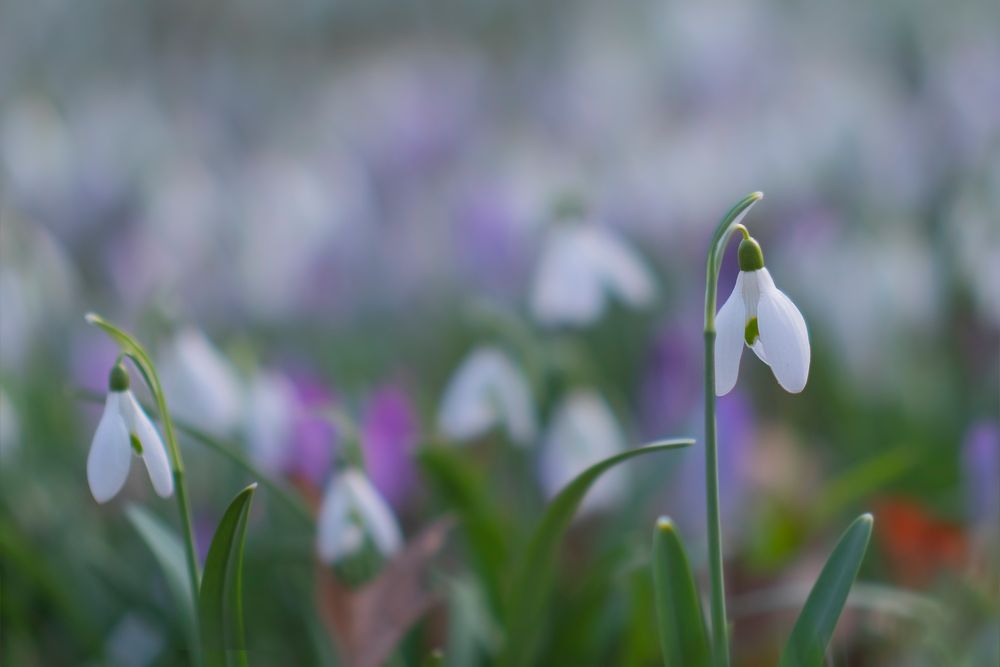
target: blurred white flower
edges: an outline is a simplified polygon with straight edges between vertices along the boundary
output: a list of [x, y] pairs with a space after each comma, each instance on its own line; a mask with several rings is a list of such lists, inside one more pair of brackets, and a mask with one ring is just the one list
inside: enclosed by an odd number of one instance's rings
[[396, 519], [386, 501], [381, 497], [365, 475], [356, 468], [350, 467], [335, 475], [327, 487], [318, 517], [317, 550], [320, 559], [325, 563], [332, 563], [358, 553], [364, 546], [368, 537], [381, 555], [387, 557], [396, 553], [402, 547], [402, 535]]
[[655, 293], [652, 275], [641, 258], [615, 233], [592, 224], [567, 224], [558, 224], [550, 233], [535, 278], [531, 296], [531, 310], [536, 320], [546, 326], [567, 325], [581, 326], [594, 323], [601, 318], [612, 295], [631, 307], [639, 308], [650, 303]]
[[[770, 366], [780, 385], [787, 391], [794, 393], [801, 392], [806, 384], [810, 362], [810, 345], [805, 321], [797, 308], [785, 294], [776, 288], [768, 270], [763, 266], [763, 258], [755, 241], [745, 240], [740, 243], [740, 271], [732, 293], [717, 314], [717, 335], [715, 343], [716, 379], [716, 394], [722, 396], [732, 390], [736, 383], [744, 344], [752, 349], [760, 359]], [[744, 248], [750, 248], [749, 260]]]
[[178, 333], [165, 351], [160, 364], [162, 382], [165, 394], [174, 414], [194, 425], [216, 434], [230, 433], [238, 424], [242, 414], [243, 397], [240, 380], [229, 362], [212, 344], [202, 332], [189, 328]]
[[287, 446], [292, 437], [297, 403], [291, 382], [278, 372], [260, 372], [251, 383], [246, 404], [245, 433], [251, 456], [257, 464], [266, 470], [274, 472], [283, 468], [287, 454]]
[[[554, 415], [544, 438], [539, 464], [539, 472], [543, 488], [549, 497], [556, 495], [575, 477], [591, 465], [626, 449], [626, 440], [608, 404], [595, 390], [577, 390], [561, 402]], [[628, 477], [624, 469], [609, 471], [591, 488], [580, 509], [583, 513], [603, 510], [617, 503], [627, 488]]]
[[173, 492], [173, 479], [165, 448], [156, 429], [138, 403], [129, 388], [128, 373], [119, 363], [112, 370], [104, 412], [98, 425], [87, 460], [87, 476], [91, 492], [97, 503], [105, 503], [114, 497], [122, 488], [128, 475], [133, 450], [142, 457], [156, 493], [162, 497], [169, 497]]
[[6, 392], [0, 389], [0, 463], [9, 460], [19, 446], [20, 442], [20, 419]]
[[452, 377], [444, 393], [438, 416], [439, 428], [444, 435], [455, 441], [469, 441], [486, 433], [494, 427], [501, 426], [515, 444], [528, 445], [534, 438], [537, 430], [532, 396], [529, 383], [521, 371], [504, 352], [494, 347], [482, 346], [470, 353]]

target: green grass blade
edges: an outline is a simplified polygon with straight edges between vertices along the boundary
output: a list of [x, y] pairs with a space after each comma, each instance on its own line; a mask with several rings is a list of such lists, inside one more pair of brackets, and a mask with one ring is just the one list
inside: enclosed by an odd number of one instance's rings
[[184, 628], [192, 653], [198, 652], [194, 602], [190, 588], [183, 544], [180, 537], [151, 512], [141, 505], [131, 504], [126, 509], [127, 517], [141, 538], [149, 548], [164, 574], [165, 580], [181, 616]]
[[694, 580], [684, 546], [671, 520], [662, 516], [657, 522], [653, 532], [652, 567], [659, 633], [665, 667], [707, 667], [710, 663], [710, 646], [703, 613]]
[[543, 516], [514, 571], [506, 612], [506, 641], [500, 664], [515, 667], [532, 664], [532, 658], [537, 647], [544, 619], [544, 611], [559, 544], [575, 513], [590, 487], [604, 473], [620, 463], [635, 457], [690, 446], [695, 442], [690, 439], [676, 439], [627, 450], [596, 463], [577, 476], [549, 503]]
[[231, 661], [238, 665], [247, 665], [242, 606], [242, 567], [248, 515], [252, 498], [257, 486], [256, 482], [242, 490], [229, 505], [216, 530], [206, 559], [199, 597], [199, 604], [202, 642], [205, 649], [205, 660], [207, 667], [226, 667]]
[[824, 654], [861, 564], [872, 532], [873, 520], [871, 514], [863, 514], [854, 521], [842, 535], [819, 576], [797, 620], [781, 658], [780, 667], [822, 667]]

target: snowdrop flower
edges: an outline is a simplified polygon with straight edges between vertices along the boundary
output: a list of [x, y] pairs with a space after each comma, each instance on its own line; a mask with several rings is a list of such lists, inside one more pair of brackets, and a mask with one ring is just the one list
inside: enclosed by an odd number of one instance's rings
[[239, 423], [243, 407], [243, 397], [239, 379], [228, 361], [199, 330], [188, 328], [180, 332], [171, 343], [160, 366], [164, 391], [174, 414], [214, 433], [223, 434], [231, 432]]
[[173, 494], [173, 480], [164, 445], [157, 431], [129, 389], [129, 376], [124, 366], [119, 363], [112, 368], [105, 408], [96, 431], [87, 460], [87, 476], [92, 495], [98, 503], [105, 503], [114, 497], [121, 489], [126, 481], [133, 451], [142, 457], [156, 493], [163, 498]]
[[794, 393], [801, 392], [806, 383], [810, 362], [810, 347], [806, 325], [800, 312], [788, 297], [776, 287], [764, 263], [762, 252], [758, 243], [745, 232], [738, 251], [740, 270], [732, 293], [717, 315], [717, 337], [715, 343], [716, 375], [716, 395], [726, 395], [735, 386], [744, 344], [752, 349], [760, 359], [770, 366], [780, 385], [787, 391]]
[[327, 488], [318, 517], [317, 552], [323, 563], [333, 563], [354, 555], [363, 549], [368, 537], [381, 556], [389, 557], [398, 552], [402, 544], [401, 532], [396, 519], [385, 500], [381, 497], [364, 474], [356, 468], [349, 467], [334, 476]]
[[652, 276], [642, 259], [615, 232], [590, 224], [561, 224], [552, 230], [542, 256], [532, 289], [530, 306], [534, 317], [541, 325], [552, 326], [564, 325], [579, 326], [592, 324], [601, 318], [612, 295], [631, 307], [638, 308], [650, 304], [655, 294]]
[[523, 445], [530, 443], [535, 438], [536, 426], [532, 396], [527, 379], [505, 353], [494, 347], [483, 346], [476, 349], [468, 356], [448, 383], [438, 415], [439, 428], [444, 435], [455, 441], [468, 441], [480, 436], [497, 426], [502, 426], [515, 443]]
[[[590, 390], [578, 390], [563, 400], [557, 409], [544, 438], [539, 465], [542, 486], [549, 497], [554, 496], [577, 475], [601, 460], [625, 450], [626, 441], [609, 406], [597, 392]], [[615, 504], [623, 495], [628, 479], [623, 469], [619, 469], [608, 473], [594, 485], [581, 506], [581, 512], [605, 509]]]

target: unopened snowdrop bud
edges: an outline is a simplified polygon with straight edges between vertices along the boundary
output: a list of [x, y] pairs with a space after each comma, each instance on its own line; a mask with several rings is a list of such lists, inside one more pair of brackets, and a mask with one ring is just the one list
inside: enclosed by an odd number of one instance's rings
[[716, 320], [717, 334], [715, 345], [716, 377], [716, 394], [720, 396], [728, 393], [735, 386], [744, 344], [750, 347], [760, 359], [770, 366], [780, 385], [789, 392], [797, 393], [803, 390], [807, 380], [810, 363], [810, 346], [806, 324], [799, 310], [785, 294], [776, 288], [768, 270], [764, 265], [763, 254], [759, 243], [744, 231], [744, 238], [739, 245], [738, 254], [740, 270], [733, 292], [719, 311]]
[[398, 552], [402, 545], [401, 532], [395, 516], [387, 503], [358, 468], [351, 466], [336, 474], [327, 487], [317, 521], [317, 551], [320, 559], [326, 563], [336, 563], [360, 553], [369, 541], [381, 556], [389, 557]]
[[173, 494], [173, 480], [164, 445], [156, 429], [131, 392], [128, 372], [121, 363], [117, 363], [110, 372], [109, 389], [104, 411], [94, 436], [87, 462], [88, 483], [93, 496], [98, 503], [104, 503], [112, 499], [122, 489], [127, 477], [133, 452], [142, 457], [156, 493], [162, 497], [167, 497]]

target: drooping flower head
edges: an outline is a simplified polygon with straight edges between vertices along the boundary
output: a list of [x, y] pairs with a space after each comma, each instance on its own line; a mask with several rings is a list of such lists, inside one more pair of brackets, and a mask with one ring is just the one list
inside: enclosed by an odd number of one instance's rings
[[495, 347], [481, 346], [472, 351], [447, 384], [438, 415], [438, 425], [443, 435], [457, 442], [467, 442], [480, 437], [496, 427], [502, 427], [513, 442], [520, 445], [527, 445], [534, 439], [537, 427], [530, 384], [522, 372], [506, 353]]
[[335, 563], [360, 552], [369, 540], [382, 557], [393, 556], [402, 547], [402, 535], [396, 519], [388, 504], [375, 489], [362, 471], [351, 465], [334, 475], [327, 488], [317, 519], [317, 553], [324, 563]]
[[87, 476], [91, 492], [97, 503], [104, 503], [112, 499], [122, 488], [127, 478], [133, 452], [143, 459], [155, 491], [162, 497], [169, 497], [173, 492], [173, 479], [165, 447], [155, 427], [140, 406], [129, 388], [129, 375], [122, 363], [117, 363], [110, 373], [109, 390], [103, 414], [96, 430], [87, 460]]
[[717, 335], [715, 342], [715, 389], [718, 396], [726, 395], [735, 386], [744, 345], [751, 348], [760, 359], [770, 366], [778, 382], [786, 391], [797, 393], [803, 390], [807, 380], [810, 362], [810, 347], [807, 329], [801, 313], [788, 297], [776, 287], [765, 265], [760, 245], [744, 231], [738, 254], [740, 270], [732, 293], [719, 311], [716, 319]]

